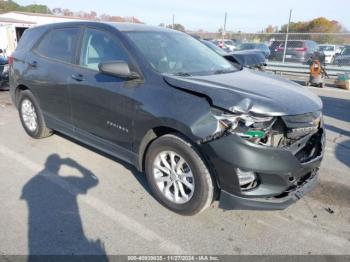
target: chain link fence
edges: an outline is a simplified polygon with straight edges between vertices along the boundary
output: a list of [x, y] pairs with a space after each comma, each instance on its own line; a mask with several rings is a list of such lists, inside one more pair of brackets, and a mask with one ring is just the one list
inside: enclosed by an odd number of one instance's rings
[[[231, 40], [234, 46], [234, 50], [251, 49], [261, 49], [265, 48], [264, 52], [269, 61], [289, 63], [299, 63], [303, 64], [307, 63], [312, 56], [316, 54], [323, 54], [325, 64], [329, 65], [350, 67], [350, 33], [289, 33], [288, 35], [285, 33], [240, 33], [226, 33], [225, 38], [227, 40]], [[203, 39], [222, 39], [221, 33], [202, 33], [197, 35]]]

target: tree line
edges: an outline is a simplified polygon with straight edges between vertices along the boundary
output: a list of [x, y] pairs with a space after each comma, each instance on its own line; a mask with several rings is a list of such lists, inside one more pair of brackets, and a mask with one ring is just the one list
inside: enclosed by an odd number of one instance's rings
[[77, 17], [89, 20], [97, 20], [115, 22], [123, 22], [142, 23], [142, 21], [135, 17], [124, 17], [106, 14], [102, 14], [98, 15], [95, 11], [86, 12], [82, 11], [73, 11], [69, 9], [65, 8], [60, 8], [58, 7], [51, 10], [48, 6], [40, 4], [34, 4], [23, 6], [14, 1], [10, 0], [8, 1], [0, 1], [0, 13], [4, 13], [13, 11], [26, 12], [38, 13], [45, 14], [49, 14], [63, 16]]

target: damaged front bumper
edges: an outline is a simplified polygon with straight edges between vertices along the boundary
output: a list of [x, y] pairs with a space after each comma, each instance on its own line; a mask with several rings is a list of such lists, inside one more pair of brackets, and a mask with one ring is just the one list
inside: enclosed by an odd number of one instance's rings
[[[221, 190], [220, 201], [220, 207], [227, 210], [234, 209], [252, 209], [273, 210], [284, 209], [302, 197], [316, 186], [318, 171], [323, 157], [325, 136], [323, 128], [320, 128], [318, 132], [311, 138], [313, 143], [314, 148], [310, 148], [310, 141], [304, 141], [300, 146], [297, 154], [294, 149], [270, 147], [251, 143], [234, 134], [227, 136], [221, 138], [202, 145], [204, 151], [217, 175], [219, 186]], [[256, 186], [248, 190], [244, 190], [239, 184], [239, 179], [237, 173], [237, 169], [250, 171], [256, 174], [257, 182]], [[306, 153], [312, 157], [304, 157]], [[299, 154], [304, 151], [305, 154]]]
[[242, 197], [229, 193], [223, 190], [221, 193], [219, 207], [226, 210], [236, 209], [245, 210], [251, 210], [249, 209], [258, 210], [279, 210], [284, 209], [303, 197], [306, 194], [314, 189], [317, 183], [317, 179], [318, 173], [316, 171], [311, 174], [309, 178], [303, 182], [301, 186], [296, 186], [294, 190], [287, 192], [282, 193], [283, 196], [279, 197], [253, 198]]

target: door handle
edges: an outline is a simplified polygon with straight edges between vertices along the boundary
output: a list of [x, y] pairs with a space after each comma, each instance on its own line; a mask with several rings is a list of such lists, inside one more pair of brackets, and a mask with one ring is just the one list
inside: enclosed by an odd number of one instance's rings
[[84, 81], [83, 75], [81, 74], [73, 74], [72, 73], [71, 78], [79, 82]]
[[29, 66], [33, 68], [36, 68], [37, 66], [37, 61], [32, 61], [28, 63]]

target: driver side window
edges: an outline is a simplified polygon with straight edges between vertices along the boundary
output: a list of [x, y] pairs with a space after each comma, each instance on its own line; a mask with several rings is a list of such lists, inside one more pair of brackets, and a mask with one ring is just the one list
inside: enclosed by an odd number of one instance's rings
[[124, 61], [128, 63], [128, 56], [121, 43], [112, 35], [106, 32], [94, 29], [87, 28], [85, 31], [83, 43], [83, 49], [80, 60], [80, 65], [83, 67], [98, 71], [98, 67], [99, 63], [110, 61], [115, 61], [120, 60]]

